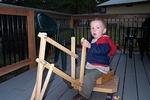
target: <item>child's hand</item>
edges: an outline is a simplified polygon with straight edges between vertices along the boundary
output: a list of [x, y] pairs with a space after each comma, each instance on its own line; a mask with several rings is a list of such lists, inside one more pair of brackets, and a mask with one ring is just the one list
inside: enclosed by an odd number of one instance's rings
[[89, 48], [91, 47], [91, 44], [85, 39], [81, 42], [82, 46]]

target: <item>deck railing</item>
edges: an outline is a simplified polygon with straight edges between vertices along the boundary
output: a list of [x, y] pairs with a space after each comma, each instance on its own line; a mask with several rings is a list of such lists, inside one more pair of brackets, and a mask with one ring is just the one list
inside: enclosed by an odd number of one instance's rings
[[[34, 24], [35, 24], [34, 19], [36, 15], [37, 12], [41, 12], [46, 13], [54, 19], [56, 20], [57, 24], [59, 24], [60, 28], [71, 28], [74, 30], [74, 34], [77, 42], [76, 45], [80, 45], [80, 39], [83, 37], [87, 39], [91, 38], [90, 37], [90, 32], [89, 23], [91, 19], [95, 16], [101, 17], [106, 21], [107, 25], [107, 34], [111, 36], [111, 37], [115, 42], [119, 48], [122, 48], [124, 44], [124, 40], [127, 33], [127, 27], [132, 27], [141, 28], [143, 23], [145, 19], [146, 18], [150, 16], [150, 14], [145, 14], [139, 15], [141, 14], [131, 15], [133, 14], [127, 15], [118, 15], [96, 14], [89, 14], [75, 15], [60, 13], [55, 12], [46, 10], [35, 9], [22, 7], [17, 7], [9, 6], [11, 7], [5, 6], [0, 6], [0, 76], [2, 76], [6, 74], [26, 66], [34, 67], [36, 63], [35, 64], [36, 52], [36, 47], [35, 45], [37, 41], [36, 38], [38, 33], [35, 33], [35, 28]], [[137, 31], [137, 36], [141, 36], [142, 32], [143, 31]], [[137, 44], [135, 41], [134, 45], [137, 46]]]
[[[78, 38], [77, 38], [78, 43], [77, 43], [78, 45], [80, 41], [79, 41], [83, 36], [88, 39], [90, 38], [90, 30], [89, 26], [91, 18], [96, 17], [100, 17], [104, 19], [107, 25], [107, 33], [115, 42], [118, 46], [118, 47], [122, 48], [124, 45], [124, 40], [126, 35], [130, 33], [126, 33], [129, 31], [127, 31], [128, 27], [134, 27], [138, 29], [136, 33], [137, 38], [138, 37], [142, 37], [143, 33], [143, 30], [139, 30], [142, 28], [142, 23], [146, 20], [144, 19], [150, 16], [149, 14], [145, 14], [139, 15], [141, 14], [131, 15], [132, 14], [128, 15], [111, 15], [113, 14], [109, 15], [105, 14], [106, 15], [96, 14], [92, 14], [90, 15], [75, 15], [72, 17], [74, 21], [73, 21], [74, 23], [73, 24], [75, 29], [75, 33]], [[137, 43], [134, 43], [134, 46], [137, 46]]]
[[36, 55], [35, 54], [35, 42], [34, 23], [34, 11], [30, 9], [18, 8], [12, 7], [6, 6], [8, 7], [0, 6], [0, 46], [0, 76], [4, 75], [21, 68], [27, 66], [32, 67], [36, 64], [34, 60], [35, 60]]

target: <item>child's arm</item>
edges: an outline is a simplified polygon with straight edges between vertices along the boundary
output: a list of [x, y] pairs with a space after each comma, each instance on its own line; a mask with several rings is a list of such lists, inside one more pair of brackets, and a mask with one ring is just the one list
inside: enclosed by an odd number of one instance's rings
[[96, 54], [100, 54], [105, 55], [109, 53], [110, 49], [109, 45], [107, 44], [99, 44], [93, 43], [95, 44], [91, 44], [91, 49], [90, 47], [89, 52]]

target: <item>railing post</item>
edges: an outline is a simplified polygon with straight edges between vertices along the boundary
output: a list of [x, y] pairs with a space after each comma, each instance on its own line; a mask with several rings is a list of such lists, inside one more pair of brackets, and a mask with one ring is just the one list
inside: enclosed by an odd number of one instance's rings
[[28, 27], [27, 25], [28, 29], [28, 44], [29, 58], [31, 59], [30, 68], [33, 67], [37, 66], [36, 65], [35, 58], [36, 58], [36, 54], [35, 39], [35, 34], [34, 19], [34, 11], [30, 10], [29, 13], [28, 17], [27, 15], [27, 19]]
[[71, 17], [70, 22], [70, 28], [73, 28], [74, 26], [74, 19], [75, 18]]

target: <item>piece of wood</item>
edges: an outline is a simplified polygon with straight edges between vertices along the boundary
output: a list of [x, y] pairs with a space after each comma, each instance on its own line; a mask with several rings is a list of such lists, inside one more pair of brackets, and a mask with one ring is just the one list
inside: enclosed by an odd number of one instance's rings
[[79, 83], [77, 84], [73, 84], [73, 88], [76, 90], [79, 90], [80, 92], [81, 88], [81, 84], [82, 85], [79, 81], [81, 80], [77, 79], [75, 80]]
[[36, 91], [36, 83], [35, 83], [32, 94], [30, 100], [34, 100]]
[[[71, 77], [75, 79], [75, 58], [71, 56]], [[75, 52], [75, 37], [71, 37], [71, 50], [74, 54]]]
[[[54, 66], [53, 68], [53, 72], [59, 76], [70, 82], [74, 84], [77, 84], [78, 86], [79, 82], [74, 79], [70, 76], [68, 75], [64, 72]], [[51, 65], [47, 62], [45, 60], [41, 61], [47, 63], [43, 66], [46, 67], [47, 69], [51, 69]]]
[[96, 84], [103, 84], [113, 79], [114, 77], [114, 71], [110, 71], [106, 74], [104, 74], [99, 78], [97, 79]]
[[45, 81], [43, 85], [43, 87], [41, 91], [40, 98], [38, 99], [42, 100], [46, 89], [48, 84], [53, 70], [54, 64], [51, 64], [51, 69], [49, 69], [49, 70], [46, 77]]
[[29, 65], [30, 68], [35, 67], [37, 66], [35, 61], [36, 55], [36, 51], [35, 53], [36, 49], [36, 45], [34, 44], [36, 44], [35, 39], [36, 35], [35, 37], [35, 25], [34, 27], [35, 23], [34, 25], [35, 21], [34, 18], [35, 20], [35, 14], [34, 10], [30, 10], [27, 17], [27, 29], [28, 33], [27, 31], [28, 35], [27, 34], [28, 38], [27, 36], [28, 40], [27, 38], [28, 42], [28, 51], [29, 57], [31, 60], [30, 67]]
[[[44, 68], [42, 63], [38, 62], [37, 74], [36, 83], [36, 87], [35, 100], [38, 100], [40, 96], [41, 88], [42, 84], [43, 70]], [[47, 34], [45, 33], [40, 33], [37, 35], [41, 38], [40, 43], [39, 57], [39, 59], [44, 60], [45, 56], [45, 54], [46, 42]]]
[[[71, 56], [71, 76], [74, 80], [75, 78], [75, 71], [76, 73], [75, 68], [75, 58]], [[71, 50], [74, 54], [75, 52], [75, 37], [71, 37]], [[72, 85], [73, 87], [73, 84]]]
[[94, 88], [93, 87], [93, 91], [107, 93], [113, 93], [117, 92], [118, 85], [119, 79], [116, 75], [112, 80], [109, 81], [104, 84], [99, 85], [101, 84], [96, 84]]
[[[86, 47], [82, 46], [82, 50], [81, 59], [80, 70], [80, 74], [79, 81], [82, 86], [84, 76], [84, 72], [85, 68], [83, 67], [85, 67], [86, 57]], [[81, 88], [78, 90], [81, 91]]]
[[28, 65], [31, 63], [31, 59], [26, 59], [24, 60], [23, 60], [19, 62], [14, 63], [10, 65], [4, 66], [6, 67], [1, 67], [0, 70], [0, 76], [2, 76], [16, 70]]
[[68, 49], [57, 42], [52, 39], [48, 37], [47, 40], [47, 42], [51, 44], [57, 48], [63, 51], [73, 57], [76, 58], [78, 57], [78, 55]]

